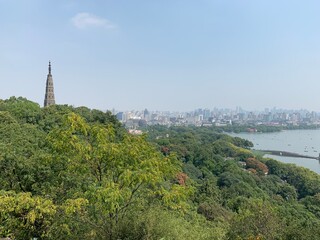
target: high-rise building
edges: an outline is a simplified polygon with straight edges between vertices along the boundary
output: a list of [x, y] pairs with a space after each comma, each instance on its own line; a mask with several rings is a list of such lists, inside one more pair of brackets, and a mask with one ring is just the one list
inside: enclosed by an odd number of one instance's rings
[[124, 122], [125, 120], [125, 118], [123, 117], [125, 117], [123, 112], [118, 112], [116, 115], [117, 119], [121, 122]]
[[55, 100], [54, 91], [53, 80], [51, 72], [51, 63], [49, 60], [48, 76], [47, 74], [46, 87], [44, 103], [44, 107], [48, 106], [53, 105], [55, 104]]
[[146, 109], [145, 108], [143, 115], [144, 115], [143, 118], [144, 120], [149, 121], [150, 121], [150, 114], [148, 110]]

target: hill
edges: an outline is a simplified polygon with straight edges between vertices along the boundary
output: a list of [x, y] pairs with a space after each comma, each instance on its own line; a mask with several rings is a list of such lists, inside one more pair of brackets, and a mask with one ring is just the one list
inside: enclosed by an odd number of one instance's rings
[[44, 108], [24, 98], [12, 98], [0, 101], [0, 237], [17, 239], [125, 239], [320, 239], [320, 176], [306, 169], [254, 155], [251, 151], [252, 143], [246, 140], [231, 137], [209, 128], [195, 127], [176, 127], [168, 128], [161, 126], [148, 127], [146, 135], [140, 136], [132, 136], [126, 131], [111, 113], [81, 107], [77, 108], [65, 105], [56, 105]]

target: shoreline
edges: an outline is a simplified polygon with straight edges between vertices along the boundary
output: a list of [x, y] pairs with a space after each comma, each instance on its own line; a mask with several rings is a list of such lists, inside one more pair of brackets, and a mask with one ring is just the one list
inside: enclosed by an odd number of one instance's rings
[[263, 152], [263, 153], [271, 155], [280, 156], [289, 157], [304, 158], [320, 160], [320, 153], [318, 157], [305, 155], [291, 152], [286, 151], [272, 150], [255, 150], [258, 151]]

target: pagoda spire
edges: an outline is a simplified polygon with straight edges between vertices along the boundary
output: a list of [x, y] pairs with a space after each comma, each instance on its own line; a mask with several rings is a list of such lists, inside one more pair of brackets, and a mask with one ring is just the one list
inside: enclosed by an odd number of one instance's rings
[[55, 103], [55, 99], [54, 92], [53, 80], [51, 72], [51, 63], [49, 60], [48, 73], [46, 83], [45, 97], [44, 102], [44, 107], [45, 107], [56, 104]]
[[51, 61], [49, 61], [49, 65], [48, 70], [49, 75], [51, 75]]

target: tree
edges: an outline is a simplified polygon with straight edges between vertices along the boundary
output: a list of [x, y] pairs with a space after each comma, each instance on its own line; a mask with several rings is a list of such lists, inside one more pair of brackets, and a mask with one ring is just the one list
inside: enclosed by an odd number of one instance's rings
[[0, 191], [0, 237], [9, 237], [13, 239], [30, 239], [34, 237], [36, 238], [47, 239], [51, 224], [53, 223], [56, 212], [56, 206], [51, 202], [53, 201], [37, 196], [33, 196], [29, 193], [19, 193]]
[[247, 168], [251, 168], [255, 170], [256, 170], [259, 175], [264, 175], [268, 174], [268, 170], [269, 171], [267, 166], [263, 163], [259, 161], [255, 158], [247, 158], [246, 161], [246, 166]]
[[248, 199], [244, 205], [240, 206], [240, 209], [238, 210], [238, 214], [235, 215], [232, 221], [228, 235], [229, 239], [267, 239], [265, 240], [281, 239], [281, 231], [283, 224], [281, 220], [278, 216], [275, 209], [268, 203], [261, 200], [255, 199]]
[[[174, 178], [181, 170], [176, 158], [172, 155], [164, 156], [147, 143], [144, 137], [140, 137], [124, 134], [123, 139], [117, 140], [115, 136], [115, 130], [111, 125], [95, 124], [88, 125], [84, 119], [72, 112], [67, 117], [63, 125], [49, 133], [48, 140], [52, 143], [52, 148], [55, 153], [54, 160], [65, 163], [65, 172], [60, 174], [60, 183], [67, 187], [64, 192], [69, 192], [68, 198], [82, 197], [88, 200], [87, 210], [89, 215], [86, 224], [94, 222], [100, 235], [108, 239], [114, 239], [119, 220], [125, 217], [130, 208], [138, 209], [148, 202], [160, 201], [166, 206], [173, 209], [182, 209], [185, 205], [185, 200], [190, 191], [188, 187], [174, 183]], [[79, 188], [84, 194], [79, 195]]]
[[39, 176], [40, 172], [38, 171], [43, 164], [38, 160], [43, 153], [42, 147], [43, 148], [45, 136], [38, 128], [33, 125], [29, 124], [8, 123], [6, 124], [0, 124], [0, 169], [1, 173], [0, 178], [0, 185], [2, 190], [13, 190], [17, 192], [23, 191], [26, 192], [33, 192], [33, 186], [38, 180], [36, 176]]
[[14, 97], [9, 97], [11, 98], [3, 101], [0, 101], [0, 111], [6, 111], [10, 112], [13, 116], [15, 116], [18, 121], [22, 123], [27, 123], [36, 124], [39, 120], [41, 116], [41, 110], [39, 104], [33, 102], [21, 97], [18, 98]]

